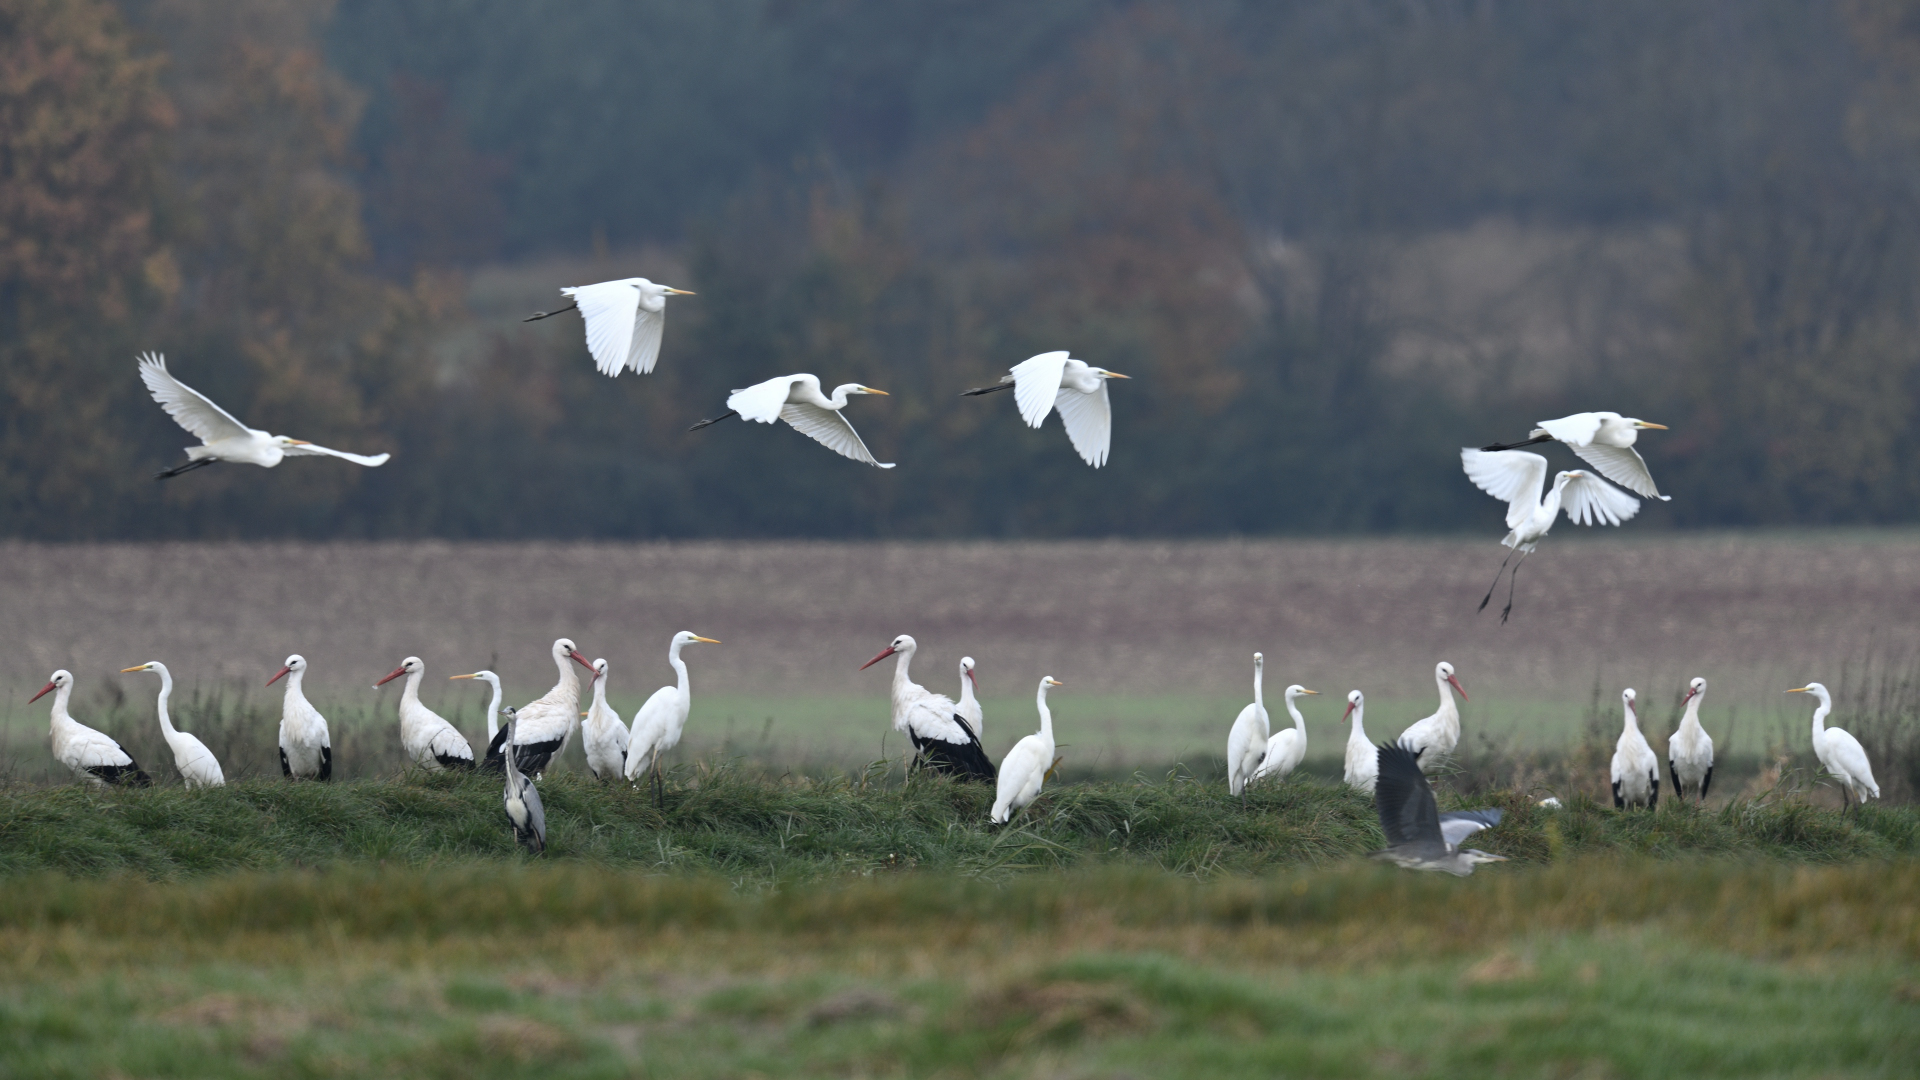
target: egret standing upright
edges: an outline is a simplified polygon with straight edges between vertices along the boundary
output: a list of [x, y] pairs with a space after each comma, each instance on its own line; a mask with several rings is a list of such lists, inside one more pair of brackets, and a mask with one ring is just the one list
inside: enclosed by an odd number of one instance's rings
[[1297, 704], [1298, 696], [1319, 694], [1296, 684], [1286, 688], [1283, 697], [1285, 707], [1294, 722], [1292, 727], [1283, 727], [1270, 736], [1262, 759], [1249, 782], [1254, 782], [1271, 777], [1276, 780], [1283, 779], [1296, 769], [1304, 758], [1307, 747], [1307, 727]]
[[651, 771], [656, 807], [664, 802], [663, 782], [660, 773], [660, 757], [678, 744], [690, 713], [691, 701], [689, 673], [680, 651], [686, 646], [695, 643], [721, 644], [717, 640], [700, 636], [688, 631], [680, 631], [670, 640], [668, 659], [677, 677], [676, 684], [659, 688], [648, 699], [634, 717], [624, 765], [624, 776], [630, 781], [636, 781], [642, 772]]
[[1817, 757], [1830, 774], [1840, 782], [1843, 796], [1843, 810], [1864, 804], [1866, 797], [1880, 798], [1880, 791], [1872, 773], [1870, 762], [1860, 742], [1846, 730], [1825, 726], [1825, 719], [1831, 711], [1832, 703], [1830, 693], [1822, 683], [1815, 682], [1785, 692], [1790, 693], [1809, 693], [1820, 702], [1812, 717], [1812, 742]]
[[1246, 806], [1245, 787], [1261, 762], [1270, 734], [1270, 718], [1264, 706], [1263, 693], [1263, 653], [1255, 652], [1254, 701], [1243, 707], [1231, 727], [1227, 752], [1227, 771], [1230, 794], [1240, 796]]
[[1012, 815], [1032, 803], [1041, 792], [1045, 777], [1054, 764], [1056, 746], [1047, 699], [1048, 689], [1064, 685], [1048, 675], [1039, 682], [1036, 701], [1041, 723], [1039, 731], [1020, 740], [1004, 758], [998, 771], [996, 799], [990, 812], [990, 822], [1004, 825]]
[[150, 662], [145, 664], [122, 669], [122, 673], [153, 671], [160, 676], [161, 684], [157, 700], [157, 713], [163, 735], [175, 757], [176, 766], [188, 788], [224, 785], [224, 775], [217, 759], [201, 740], [192, 734], [176, 729], [170, 718], [169, 704], [173, 683], [170, 672], [162, 662]]

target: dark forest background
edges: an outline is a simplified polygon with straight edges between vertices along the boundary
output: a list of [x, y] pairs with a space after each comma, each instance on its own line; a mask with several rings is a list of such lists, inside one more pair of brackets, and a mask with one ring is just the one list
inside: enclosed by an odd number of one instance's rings
[[[340, 0], [0, 0], [0, 534], [25, 537], [1066, 536], [1497, 529], [1501, 510], [1459, 476], [1456, 448], [1521, 435], [1536, 418], [1607, 407], [1671, 425], [1641, 442], [1673, 503], [1649, 508], [1633, 528], [1920, 520], [1920, 66], [1918, 0], [814, 0]], [[144, 348], [253, 425], [395, 459], [377, 471], [306, 458], [268, 470], [223, 466], [154, 484], [188, 440], [145, 395], [133, 366]], [[1087, 470], [1056, 426], [1030, 433], [1005, 399], [957, 399], [1030, 354], [1057, 347], [1136, 378], [1115, 388], [1116, 446], [1108, 468]], [[892, 473], [847, 463], [783, 428], [684, 430], [737, 386], [793, 370], [888, 389], [850, 414]], [[658, 372], [609, 380], [593, 373], [575, 316], [522, 325], [564, 286], [637, 274], [700, 292], [672, 303]]]

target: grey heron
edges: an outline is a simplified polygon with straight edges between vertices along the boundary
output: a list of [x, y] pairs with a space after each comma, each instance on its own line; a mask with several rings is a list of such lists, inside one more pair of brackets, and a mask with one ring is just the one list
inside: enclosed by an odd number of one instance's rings
[[1378, 748], [1378, 776], [1374, 792], [1376, 807], [1389, 846], [1369, 857], [1387, 860], [1407, 869], [1442, 871], [1458, 876], [1469, 876], [1478, 863], [1506, 861], [1506, 857], [1459, 846], [1470, 834], [1499, 823], [1503, 812], [1497, 808], [1439, 814], [1435, 798], [1414, 751], [1396, 743], [1383, 743]]
[[520, 770], [517, 760], [520, 748], [513, 742], [512, 734], [517, 712], [509, 706], [504, 711], [507, 717], [506, 737], [502, 758], [506, 776], [503, 797], [505, 811], [517, 841], [534, 854], [542, 854], [546, 840], [546, 825], [543, 807], [536, 787]]

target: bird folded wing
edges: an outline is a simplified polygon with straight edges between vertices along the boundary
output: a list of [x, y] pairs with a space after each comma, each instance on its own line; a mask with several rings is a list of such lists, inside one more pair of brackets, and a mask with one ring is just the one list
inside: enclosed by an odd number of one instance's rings
[[1463, 468], [1470, 481], [1488, 494], [1509, 504], [1506, 522], [1509, 529], [1516, 528], [1530, 517], [1538, 503], [1548, 469], [1547, 460], [1542, 456], [1522, 451], [1502, 451], [1490, 452], [1464, 447], [1461, 452]]
[[727, 399], [727, 407], [738, 414], [744, 420], [771, 423], [780, 418], [797, 376], [782, 376], [742, 389], [735, 390]]
[[1581, 525], [1598, 524], [1618, 525], [1634, 516], [1641, 506], [1638, 500], [1596, 477], [1583, 475], [1568, 482], [1563, 493], [1563, 507], [1569, 520]]
[[177, 423], [206, 444], [230, 438], [249, 436], [250, 429], [204, 396], [178, 380], [166, 369], [164, 357], [155, 353], [145, 353], [139, 359], [139, 370], [143, 381], [154, 398]]
[[1640, 495], [1670, 501], [1669, 497], [1660, 494], [1643, 459], [1633, 447], [1620, 448], [1598, 443], [1572, 447], [1575, 453], [1609, 479]]
[[1010, 369], [1014, 379], [1016, 399], [1022, 418], [1030, 427], [1039, 428], [1054, 405], [1069, 354], [1067, 350], [1038, 354]]
[[282, 452], [287, 456], [330, 456], [350, 461], [364, 466], [375, 467], [382, 465], [390, 459], [390, 453], [383, 453], [373, 456], [364, 456], [336, 450], [310, 443], [285, 447]]
[[649, 373], [654, 369], [662, 343], [664, 326], [664, 311], [650, 311], [643, 308], [637, 311], [626, 364], [638, 373]]
[[877, 462], [850, 423], [840, 412], [805, 403], [786, 404], [780, 411], [779, 416], [797, 430], [845, 457], [882, 468], [892, 469], [894, 464]]
[[126, 767], [134, 765], [133, 760], [113, 739], [103, 733], [89, 729], [69, 742], [67, 752], [71, 759], [70, 765], [85, 769], [108, 767]]
[[1573, 447], [1584, 447], [1591, 443], [1600, 430], [1603, 420], [1601, 414], [1589, 412], [1577, 414], [1555, 420], [1539, 422], [1538, 430], [1543, 431], [1557, 441]]
[[599, 372], [616, 377], [627, 364], [629, 348], [635, 336], [635, 325], [640, 297], [638, 289], [624, 281], [613, 281], [586, 286], [561, 289], [562, 293], [575, 299], [583, 318], [587, 345]]
[[1090, 395], [1063, 387], [1056, 392], [1055, 406], [1074, 447], [1086, 463], [1098, 469], [1105, 463], [1109, 454], [1111, 434], [1111, 411], [1106, 382], [1102, 380], [1096, 392]]
[[1403, 746], [1388, 742], [1377, 750], [1378, 774], [1375, 789], [1376, 807], [1389, 847], [1406, 843], [1429, 842], [1441, 838], [1437, 807], [1430, 785], [1419, 767], [1416, 754]]

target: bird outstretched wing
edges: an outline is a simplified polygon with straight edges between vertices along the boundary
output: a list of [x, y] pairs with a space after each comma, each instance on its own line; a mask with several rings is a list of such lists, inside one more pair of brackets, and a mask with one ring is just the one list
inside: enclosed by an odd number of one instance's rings
[[1056, 351], [1033, 356], [1010, 369], [1014, 380], [1016, 400], [1023, 420], [1031, 427], [1038, 428], [1055, 405], [1068, 355], [1068, 351]]
[[1096, 392], [1088, 395], [1062, 386], [1055, 395], [1055, 407], [1074, 447], [1086, 463], [1095, 468], [1101, 467], [1108, 458], [1111, 438], [1111, 412], [1107, 384], [1103, 379]]
[[1583, 446], [1569, 446], [1576, 454], [1609, 479], [1640, 495], [1670, 502], [1670, 497], [1660, 494], [1643, 459], [1633, 447], [1621, 448], [1599, 443]]
[[1409, 843], [1438, 842], [1443, 839], [1434, 795], [1413, 751], [1396, 743], [1382, 743], [1378, 749], [1378, 776], [1375, 789], [1376, 811], [1390, 847]]
[[283, 454], [287, 456], [330, 456], [350, 461], [364, 466], [375, 467], [382, 465], [390, 459], [390, 453], [383, 453], [373, 456], [366, 456], [340, 451], [310, 443], [283, 447]]
[[578, 287], [564, 288], [560, 291], [575, 300], [582, 315], [588, 349], [601, 374], [617, 377], [627, 365], [630, 348], [636, 337], [636, 316], [639, 308], [640, 294], [637, 288], [625, 281], [613, 281]]
[[1553, 420], [1539, 422], [1537, 427], [1555, 440], [1572, 447], [1583, 448], [1591, 443], [1601, 429], [1603, 418], [1601, 413], [1587, 412]]
[[1597, 477], [1584, 474], [1568, 482], [1563, 492], [1562, 500], [1563, 508], [1569, 520], [1582, 525], [1619, 525], [1636, 514], [1641, 505], [1638, 500]]
[[1503, 817], [1503, 810], [1496, 808], [1450, 812], [1440, 815], [1440, 827], [1443, 837], [1449, 846], [1457, 848], [1467, 837], [1480, 830], [1498, 825]]
[[178, 424], [205, 444], [211, 444], [225, 439], [248, 436], [252, 430], [203, 395], [182, 383], [167, 370], [162, 354], [148, 352], [138, 358], [141, 378], [153, 397]]
[[664, 323], [664, 311], [651, 311], [641, 308], [637, 310], [630, 346], [627, 357], [627, 365], [639, 374], [650, 373], [655, 367], [663, 339]]
[[799, 376], [791, 375], [770, 379], [743, 389], [736, 389], [727, 399], [727, 408], [739, 414], [741, 419], [771, 424], [781, 417], [781, 412], [791, 392], [793, 384]]
[[805, 403], [786, 404], [780, 409], [779, 416], [797, 430], [845, 457], [882, 468], [893, 469], [894, 463], [878, 463], [850, 423], [840, 412]]
[[1510, 529], [1516, 528], [1530, 516], [1538, 504], [1547, 473], [1548, 463], [1544, 457], [1524, 451], [1485, 451], [1464, 447], [1461, 452], [1463, 468], [1469, 479], [1484, 492], [1509, 504], [1506, 522]]

